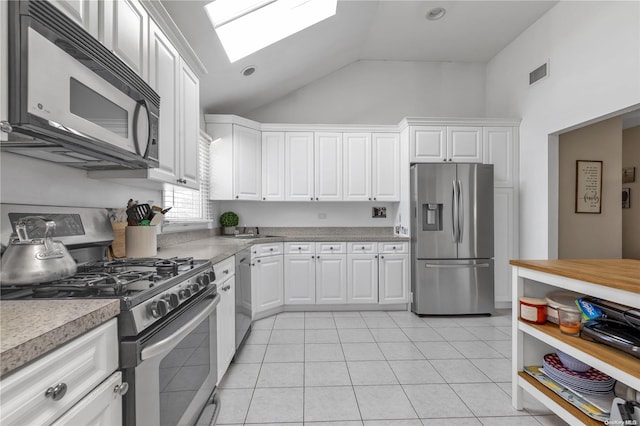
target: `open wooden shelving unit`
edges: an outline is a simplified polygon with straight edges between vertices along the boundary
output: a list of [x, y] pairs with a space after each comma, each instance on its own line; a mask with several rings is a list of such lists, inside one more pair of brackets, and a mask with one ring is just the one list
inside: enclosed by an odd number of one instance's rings
[[[513, 307], [513, 405], [517, 408], [522, 408], [522, 390], [526, 391], [570, 424], [575, 425], [603, 425], [599, 421], [592, 419], [532, 377], [522, 371], [525, 365], [542, 365], [542, 355], [549, 350], [549, 346], [562, 351], [586, 363], [635, 389], [640, 391], [640, 360], [624, 352], [608, 346], [563, 334], [557, 325], [550, 323], [540, 325], [524, 322], [517, 318], [519, 310], [518, 300], [522, 295], [541, 297], [551, 289], [564, 289], [623, 304], [640, 309], [640, 261], [616, 260], [574, 261], [553, 260], [555, 261], [512, 261], [514, 294]], [[612, 273], [606, 272], [610, 265]]]

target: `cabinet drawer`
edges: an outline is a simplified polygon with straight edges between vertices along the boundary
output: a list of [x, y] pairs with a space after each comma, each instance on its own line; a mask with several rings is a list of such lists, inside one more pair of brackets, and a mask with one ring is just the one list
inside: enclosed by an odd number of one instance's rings
[[289, 254], [311, 254], [315, 253], [315, 243], [311, 242], [289, 242], [284, 244], [284, 253]]
[[231, 276], [235, 275], [235, 256], [232, 256], [220, 262], [213, 265], [214, 271], [216, 275], [216, 279], [213, 283], [217, 285], [219, 284]]
[[251, 250], [251, 258], [254, 259], [260, 257], [274, 255], [283, 254], [283, 243], [267, 243], [265, 244], [258, 244], [253, 246]]
[[[113, 319], [108, 322], [55, 350], [42, 358], [7, 376], [2, 378], [0, 391], [1, 409], [0, 423], [4, 425], [40, 425], [49, 424], [58, 418], [118, 368], [117, 320]], [[52, 396], [48, 397], [44, 393], [57, 386], [66, 386], [66, 393], [62, 393], [56, 402]]]
[[320, 243], [316, 243], [316, 254], [323, 254], [346, 253], [346, 242], [329, 242], [325, 243], [324, 242]]
[[408, 242], [382, 242], [378, 244], [378, 249], [379, 253], [408, 253]]
[[377, 243], [373, 242], [348, 242], [347, 245], [347, 253], [359, 253], [374, 254], [378, 252]]

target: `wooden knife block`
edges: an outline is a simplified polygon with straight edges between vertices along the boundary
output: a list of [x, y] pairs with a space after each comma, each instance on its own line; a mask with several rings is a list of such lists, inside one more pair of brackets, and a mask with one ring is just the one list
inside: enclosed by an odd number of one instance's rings
[[112, 224], [114, 235], [114, 239], [111, 246], [111, 255], [115, 258], [126, 257], [126, 239], [125, 234], [127, 223], [125, 222], [117, 222]]

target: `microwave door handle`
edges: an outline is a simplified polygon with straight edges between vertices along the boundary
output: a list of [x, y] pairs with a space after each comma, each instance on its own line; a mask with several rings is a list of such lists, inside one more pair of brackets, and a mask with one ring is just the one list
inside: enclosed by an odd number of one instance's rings
[[142, 349], [140, 356], [142, 361], [148, 360], [155, 357], [168, 353], [185, 337], [201, 324], [201, 322], [215, 310], [220, 301], [221, 296], [218, 293], [213, 300], [192, 319], [170, 336], [152, 345]]
[[146, 148], [144, 153], [143, 158], [147, 159], [149, 154], [152, 136], [151, 115], [150, 111], [147, 104], [147, 100], [141, 100], [137, 102], [134, 112], [133, 123], [133, 136], [134, 144], [136, 151], [137, 155], [142, 155], [141, 153], [137, 130], [140, 111], [144, 106], [147, 115], [148, 131]]

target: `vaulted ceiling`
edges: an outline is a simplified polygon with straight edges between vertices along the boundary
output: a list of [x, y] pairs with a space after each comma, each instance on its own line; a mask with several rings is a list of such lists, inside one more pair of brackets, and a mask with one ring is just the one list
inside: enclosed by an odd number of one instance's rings
[[[487, 62], [548, 10], [558, 1], [437, 1], [367, 0], [339, 0], [336, 15], [234, 63], [230, 63], [204, 10], [205, 0], [162, 0], [163, 5], [176, 23], [208, 71], [206, 75], [201, 76], [201, 101], [205, 112], [243, 114], [280, 98], [358, 60]], [[447, 12], [441, 20], [433, 21], [425, 19], [427, 12], [436, 7], [444, 7]], [[242, 76], [241, 70], [250, 65], [256, 66], [257, 71], [249, 77]]]

